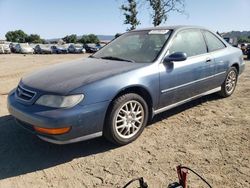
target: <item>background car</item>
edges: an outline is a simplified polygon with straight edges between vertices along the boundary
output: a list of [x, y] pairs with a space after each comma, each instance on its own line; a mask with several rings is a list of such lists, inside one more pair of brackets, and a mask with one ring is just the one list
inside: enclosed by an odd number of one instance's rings
[[250, 59], [250, 44], [248, 44], [246, 48], [246, 51], [247, 59]]
[[60, 54], [64, 54], [68, 53], [67, 47], [66, 47], [63, 45], [53, 45], [51, 46], [52, 52], [53, 53]]
[[224, 40], [228, 42], [230, 44], [235, 47], [238, 47], [238, 41], [237, 37], [224, 37]]
[[34, 49], [27, 43], [20, 43], [15, 46], [15, 51], [16, 53], [29, 54], [33, 54], [34, 53]]
[[86, 53], [85, 47], [84, 49], [82, 44], [70, 44], [68, 48], [68, 52], [71, 53]]
[[0, 54], [10, 54], [11, 52], [11, 50], [8, 44], [0, 44]]
[[36, 45], [34, 49], [35, 53], [40, 54], [52, 54], [52, 50], [50, 45], [48, 44], [39, 44], [37, 45]]
[[10, 49], [12, 53], [16, 53], [16, 48], [15, 48], [18, 43], [11, 42], [9, 45]]
[[94, 53], [98, 51], [100, 48], [101, 47], [94, 43], [88, 43], [84, 45], [84, 47], [86, 50], [86, 52], [90, 53]]
[[241, 49], [244, 55], [247, 55], [247, 48], [248, 44], [246, 43], [242, 43], [240, 46]]

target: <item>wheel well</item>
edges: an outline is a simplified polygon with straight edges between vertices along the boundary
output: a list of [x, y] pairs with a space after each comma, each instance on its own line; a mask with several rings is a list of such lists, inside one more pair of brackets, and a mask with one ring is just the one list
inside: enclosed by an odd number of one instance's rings
[[235, 63], [230, 67], [235, 67], [236, 68], [238, 73], [239, 73], [239, 65], [236, 63]]
[[152, 113], [152, 109], [153, 103], [152, 98], [149, 92], [144, 88], [140, 86], [136, 86], [132, 87], [126, 88], [122, 90], [113, 98], [108, 107], [107, 113], [106, 112], [106, 116], [105, 120], [107, 117], [107, 115], [110, 111], [112, 106], [113, 101], [117, 99], [119, 97], [125, 94], [130, 93], [134, 93], [139, 95], [144, 99], [148, 106], [149, 114], [149, 120], [151, 119], [152, 115], [153, 111]]

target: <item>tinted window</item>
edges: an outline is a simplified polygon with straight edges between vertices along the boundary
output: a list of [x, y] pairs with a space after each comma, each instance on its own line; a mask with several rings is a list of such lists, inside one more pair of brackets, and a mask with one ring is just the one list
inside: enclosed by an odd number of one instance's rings
[[207, 49], [202, 33], [198, 30], [186, 30], [178, 33], [173, 40], [173, 41], [170, 48], [169, 49], [169, 53], [171, 54], [175, 52], [182, 52], [186, 53], [188, 57], [202, 54], [207, 53]]
[[213, 34], [207, 31], [204, 32], [206, 38], [209, 51], [214, 51], [225, 48], [225, 45]]

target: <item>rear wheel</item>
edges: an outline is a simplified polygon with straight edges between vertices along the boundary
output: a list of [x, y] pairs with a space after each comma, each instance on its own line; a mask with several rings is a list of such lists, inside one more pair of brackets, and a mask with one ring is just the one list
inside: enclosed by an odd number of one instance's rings
[[228, 72], [226, 78], [221, 87], [221, 91], [218, 93], [223, 97], [228, 97], [232, 95], [235, 89], [237, 82], [238, 76], [238, 72], [236, 68], [235, 67], [231, 67]]
[[144, 128], [147, 123], [148, 117], [148, 107], [146, 101], [142, 97], [138, 95], [133, 93], [129, 93], [121, 96], [115, 100], [112, 104], [110, 112], [108, 115], [104, 129], [104, 136], [109, 140], [114, 143], [118, 145], [124, 145], [129, 143], [133, 141], [140, 136]]

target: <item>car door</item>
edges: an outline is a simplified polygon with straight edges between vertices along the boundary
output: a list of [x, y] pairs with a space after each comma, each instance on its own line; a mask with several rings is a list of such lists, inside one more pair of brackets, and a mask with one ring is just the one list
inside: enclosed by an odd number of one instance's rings
[[228, 53], [228, 50], [225, 44], [214, 34], [209, 31], [205, 30], [204, 29], [203, 33], [205, 37], [208, 48], [208, 50], [211, 56], [212, 61], [210, 63], [214, 68], [214, 75], [210, 83], [208, 83], [214, 87], [220, 87], [225, 78], [228, 65], [230, 61], [230, 53]]
[[184, 61], [164, 63], [159, 63], [160, 77], [160, 92], [159, 109], [164, 107], [184, 100], [192, 97], [209, 90], [208, 84], [210, 79], [214, 72], [214, 68], [211, 62], [212, 60], [208, 52], [204, 37], [200, 29], [187, 29], [178, 32], [174, 37], [170, 43], [167, 55], [169, 55], [175, 52], [183, 52], [187, 54], [187, 59]]

